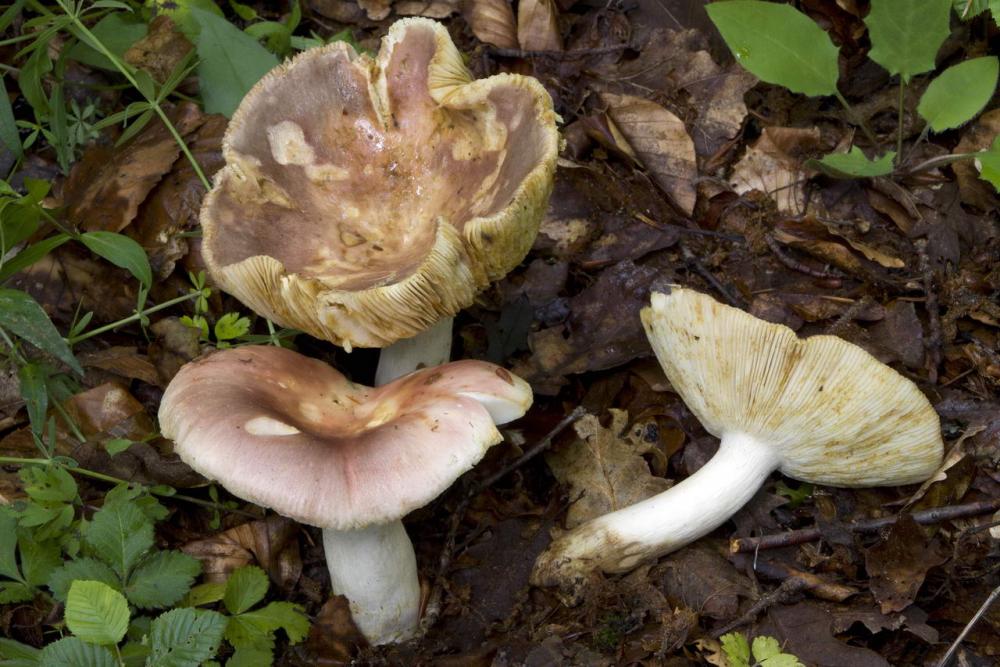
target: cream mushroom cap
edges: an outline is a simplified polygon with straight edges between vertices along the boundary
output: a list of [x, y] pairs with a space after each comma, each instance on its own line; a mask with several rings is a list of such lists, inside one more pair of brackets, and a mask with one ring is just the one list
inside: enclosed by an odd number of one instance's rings
[[355, 384], [326, 364], [278, 347], [250, 346], [217, 352], [184, 366], [167, 387], [158, 415], [164, 436], [175, 441], [177, 454], [196, 471], [220, 483], [235, 495], [306, 524], [344, 530], [393, 521], [433, 500], [502, 439], [494, 424], [520, 417], [531, 404], [531, 391], [526, 382], [497, 366], [480, 361], [460, 361], [413, 373], [377, 389]]
[[674, 389], [709, 432], [721, 438], [727, 432], [741, 432], [767, 444], [779, 455], [781, 473], [798, 480], [843, 487], [899, 485], [923, 481], [940, 466], [943, 450], [938, 414], [915, 384], [859, 347], [834, 336], [820, 335], [800, 340], [790, 328], [759, 319], [690, 289], [673, 286], [668, 293], [655, 293], [640, 315], [655, 353]]
[[559, 141], [551, 98], [536, 79], [508, 73], [473, 81], [445, 27], [433, 21], [413, 17], [392, 25], [377, 56], [359, 55], [343, 41], [308, 50], [268, 73], [246, 96], [233, 117], [222, 143], [225, 162], [201, 208], [205, 258], [213, 278], [227, 291], [272, 320], [344, 346], [383, 346], [414, 335], [471, 304], [476, 293], [520, 263], [531, 247], [551, 191]]

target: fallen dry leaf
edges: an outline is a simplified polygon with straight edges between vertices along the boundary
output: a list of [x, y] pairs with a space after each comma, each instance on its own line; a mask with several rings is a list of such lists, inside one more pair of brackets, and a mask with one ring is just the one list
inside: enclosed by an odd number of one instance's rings
[[176, 27], [173, 21], [165, 14], [160, 14], [153, 19], [145, 36], [134, 43], [124, 54], [124, 60], [134, 67], [148, 71], [155, 81], [163, 83], [175, 69], [187, 56], [194, 47], [191, 43]]
[[396, 13], [403, 16], [420, 16], [428, 18], [441, 19], [447, 18], [459, 10], [460, 4], [460, 0], [398, 0], [394, 6]]
[[561, 51], [563, 47], [558, 21], [558, 10], [554, 0], [519, 0], [517, 16], [517, 38], [521, 49], [528, 51]]
[[793, 654], [806, 664], [821, 667], [890, 667], [889, 663], [877, 653], [866, 648], [851, 646], [833, 636], [833, 620], [825, 605], [813, 602], [801, 602], [790, 606], [777, 606], [769, 608], [766, 621], [758, 625], [756, 634], [765, 634], [773, 636], [779, 640], [785, 652]]
[[150, 328], [156, 339], [150, 345], [148, 351], [150, 359], [156, 367], [161, 384], [165, 387], [183, 365], [197, 357], [202, 352], [199, 341], [200, 333], [197, 329], [184, 325], [177, 317], [166, 317], [154, 323]]
[[114, 346], [106, 349], [78, 354], [78, 358], [84, 367], [102, 369], [126, 379], [138, 379], [148, 384], [159, 385], [159, 380], [155, 366], [151, 363], [146, 355], [138, 353], [136, 347], [122, 346]]
[[567, 445], [547, 453], [546, 459], [555, 477], [563, 485], [568, 487], [568, 496], [574, 500], [567, 513], [566, 528], [571, 529], [589, 520], [631, 505], [666, 490], [671, 484], [664, 478], [652, 476], [644, 456], [653, 450], [653, 445], [644, 438], [644, 425], [636, 424], [629, 428], [628, 414], [622, 410], [610, 409], [611, 423], [608, 428], [602, 427], [596, 415], [588, 414], [573, 424], [578, 437]]
[[309, 660], [307, 664], [317, 667], [338, 667], [352, 665], [359, 646], [365, 646], [367, 642], [353, 622], [347, 597], [341, 596], [332, 596], [322, 607], [311, 625], [309, 634], [305, 647]]
[[233, 570], [243, 566], [255, 563], [267, 571], [271, 579], [284, 591], [290, 590], [301, 575], [302, 566], [297, 537], [300, 530], [299, 525], [290, 519], [272, 513], [266, 519], [248, 522], [204, 539], [189, 542], [182, 547], [182, 551], [202, 561], [205, 580], [209, 582], [224, 582]]
[[910, 515], [904, 515], [890, 528], [886, 539], [866, 551], [866, 568], [871, 578], [870, 588], [883, 613], [902, 611], [913, 602], [929, 569], [946, 561], [948, 556], [936, 541], [928, 539], [924, 531]]
[[[979, 178], [979, 172], [971, 161], [960, 161], [950, 165], [956, 176], [962, 201], [985, 211], [995, 210], [1000, 204], [1000, 197], [991, 185]], [[955, 154], [987, 150], [1000, 132], [1000, 109], [994, 109], [984, 113], [968, 128], [963, 133], [962, 138], [954, 150]]]
[[514, 49], [518, 48], [517, 29], [513, 12], [510, 3], [505, 0], [467, 0], [463, 10], [463, 16], [477, 38], [483, 42], [497, 47]]
[[698, 173], [694, 144], [682, 121], [672, 113], [656, 103], [635, 96], [604, 94], [601, 99], [608, 105], [608, 114], [655, 182], [687, 216], [693, 213], [697, 195], [695, 183]]
[[741, 598], [750, 598], [752, 592], [748, 580], [736, 570], [734, 566], [703, 540], [672, 554], [653, 569], [651, 576], [662, 581], [665, 592], [669, 599], [681, 601], [687, 607], [698, 612], [702, 616], [717, 619], [731, 619], [738, 616]]
[[817, 150], [820, 145], [820, 133], [818, 128], [766, 127], [759, 138], [734, 167], [730, 180], [736, 192], [742, 194], [755, 190], [768, 194], [774, 199], [779, 211], [794, 215], [804, 213], [806, 206], [806, 180], [810, 173], [803, 165], [805, 156]]
[[[69, 221], [85, 231], [120, 231], [129, 225], [135, 217], [140, 205], [156, 184], [164, 177], [180, 154], [180, 148], [163, 123], [154, 118], [138, 135], [119, 147], [114, 147], [110, 141], [91, 144], [79, 161], [75, 163], [66, 184], [63, 196]], [[203, 117], [196, 104], [184, 102], [169, 111], [170, 120], [182, 137], [191, 133], [201, 124]]]
[[376, 21], [380, 21], [386, 18], [392, 12], [392, 0], [357, 0], [358, 5], [363, 9], [367, 17], [371, 20]]

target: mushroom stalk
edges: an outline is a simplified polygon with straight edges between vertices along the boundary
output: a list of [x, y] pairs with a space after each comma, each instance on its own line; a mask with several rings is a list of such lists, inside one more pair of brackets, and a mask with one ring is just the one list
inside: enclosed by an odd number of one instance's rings
[[375, 385], [379, 387], [420, 368], [437, 366], [449, 362], [451, 349], [453, 317], [445, 317], [424, 331], [411, 338], [401, 340], [385, 348], [381, 351], [375, 377]]
[[400, 520], [353, 530], [323, 529], [323, 541], [333, 592], [347, 597], [355, 624], [372, 645], [403, 641], [413, 636], [418, 624], [420, 608], [420, 589], [415, 555], [412, 544]]
[[536, 563], [531, 580], [537, 585], [561, 585], [571, 587], [588, 573], [599, 569], [608, 572], [626, 572], [642, 562], [674, 551], [707, 534], [722, 524], [752, 498], [768, 476], [780, 466], [781, 458], [769, 445], [745, 433], [731, 432], [723, 435], [717, 454], [694, 474], [666, 491], [618, 511], [604, 515], [579, 526], [556, 539]]
[[[334, 594], [347, 596], [355, 624], [373, 646], [402, 641], [413, 636], [418, 626], [420, 611], [420, 588], [414, 549], [401, 520], [354, 530], [322, 529], [324, 548]], [[417, 336], [402, 340], [382, 350], [376, 372], [376, 386], [381, 386], [422, 367], [436, 366], [449, 362], [453, 318], [444, 318]]]

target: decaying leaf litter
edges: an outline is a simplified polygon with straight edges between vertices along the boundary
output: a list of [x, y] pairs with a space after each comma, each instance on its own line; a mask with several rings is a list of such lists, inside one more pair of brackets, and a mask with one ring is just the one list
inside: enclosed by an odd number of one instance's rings
[[[205, 582], [219, 582], [240, 565], [256, 564], [270, 575], [270, 600], [300, 603], [311, 621], [308, 639], [291, 645], [279, 632], [276, 664], [606, 665], [726, 664], [720, 634], [770, 635], [806, 665], [936, 664], [997, 584], [997, 545], [987, 528], [1000, 488], [1000, 304], [1000, 247], [996, 191], [982, 179], [990, 164], [944, 163], [943, 155], [988, 150], [1000, 126], [995, 101], [969, 123], [926, 137], [919, 105], [932, 77], [909, 73], [900, 115], [898, 81], [874, 61], [867, 3], [810, 1], [799, 6], [840, 47], [839, 92], [852, 104], [852, 115], [827, 97], [807, 97], [758, 81], [731, 57], [699, 3], [416, 2], [313, 1], [298, 7], [227, 7], [224, 18], [200, 7], [157, 19], [122, 46], [120, 56], [161, 85], [180, 72], [173, 91], [204, 102], [204, 107], [164, 94], [163, 110], [208, 178], [221, 167], [220, 136], [240, 96], [217, 83], [220, 64], [258, 51], [238, 39], [232, 53], [206, 39], [190, 42], [175, 25], [201, 20], [207, 34], [228, 25], [295, 24], [285, 46], [258, 31], [278, 53], [341, 33], [371, 52], [396, 17], [416, 14], [443, 20], [476, 77], [509, 70], [538, 77], [555, 101], [564, 142], [550, 205], [529, 257], [456, 318], [454, 356], [498, 362], [531, 382], [537, 398], [527, 417], [505, 428], [506, 441], [445, 495], [407, 518], [428, 600], [426, 634], [409, 644], [365, 648], [342, 598], [330, 598], [319, 530], [299, 526], [209, 488], [171, 453], [152, 421], [164, 388], [181, 366], [209, 348], [269, 338], [268, 323], [257, 319], [246, 329], [224, 313], [254, 314], [224, 293], [195, 284], [197, 295], [106, 332], [99, 325], [132, 316], [140, 283], [89, 244], [64, 242], [36, 262], [4, 276], [5, 287], [30, 293], [75, 346], [83, 379], [47, 392], [72, 421], [54, 420], [54, 452], [102, 474], [146, 484], [168, 484], [203, 504], [165, 499], [170, 518], [158, 524], [158, 546], [199, 558]], [[941, 417], [948, 450], [945, 469], [919, 488], [835, 489], [773, 476], [747, 506], [708, 538], [624, 575], [594, 577], [580, 605], [567, 607], [554, 591], [528, 587], [531, 568], [553, 533], [661, 491], [700, 468], [718, 447], [674, 392], [653, 358], [638, 315], [653, 290], [678, 282], [806, 335], [832, 333], [857, 344], [919, 384]], [[117, 122], [62, 153], [40, 142], [26, 148], [11, 185], [31, 189], [31, 178], [53, 182], [43, 205], [58, 216], [35, 231], [39, 240], [59, 231], [122, 232], [142, 244], [155, 277], [145, 305], [170, 303], [193, 292], [187, 273], [205, 270], [197, 225], [204, 182], [155, 113], [119, 144]], [[83, 57], [39, 78], [47, 102], [55, 90], [109, 117], [142, 98], [107, 84], [116, 80], [104, 64]], [[13, 370], [0, 376], [3, 457], [37, 455], [29, 415], [39, 408]], [[859, 145], [873, 161], [895, 148], [901, 126], [907, 167], [930, 162], [932, 168], [851, 180], [833, 179], [818, 159]], [[965, 23], [952, 17], [934, 72], [997, 52], [997, 27], [986, 12]], [[52, 640], [52, 601], [40, 596], [1, 608], [4, 636], [37, 646]], [[964, 664], [992, 664], [1000, 653], [1000, 605], [987, 608], [957, 649]], [[376, 355], [363, 349], [349, 353], [301, 334], [294, 341], [299, 352], [330, 362], [358, 382], [371, 384]], [[728, 540], [784, 533], [813, 528], [809, 537], [739, 551]], [[4, 76], [14, 117], [31, 119], [31, 88]], [[4, 500], [25, 498], [24, 481], [8, 466], [0, 483]], [[237, 79], [253, 80], [277, 61], [251, 57]], [[108, 485], [80, 478], [82, 500], [100, 502]], [[16, 11], [4, 37], [31, 33]], [[558, 426], [548, 452], [522, 460]], [[563, 418], [580, 406], [587, 413], [568, 428]], [[25, 75], [14, 44], [1, 47]], [[879, 143], [873, 147], [859, 128], [860, 119]], [[76, 327], [85, 312], [93, 312], [91, 326]]]

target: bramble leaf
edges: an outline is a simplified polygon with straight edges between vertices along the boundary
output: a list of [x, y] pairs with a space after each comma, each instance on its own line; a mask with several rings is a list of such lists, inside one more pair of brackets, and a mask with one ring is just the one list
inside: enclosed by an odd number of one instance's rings
[[65, 618], [68, 628], [79, 638], [88, 643], [104, 645], [117, 645], [124, 637], [127, 630], [130, 615], [127, 602], [123, 595], [106, 584], [98, 581], [77, 580], [72, 583], [67, 595]]
[[223, 600], [227, 610], [232, 614], [241, 614], [262, 600], [267, 591], [269, 584], [267, 575], [261, 568], [254, 566], [244, 566], [233, 571], [226, 583], [226, 588]]
[[108, 648], [85, 642], [77, 637], [68, 637], [49, 644], [43, 648], [40, 655], [39, 664], [45, 667], [118, 667], [118, 663]]
[[65, 602], [70, 587], [74, 581], [79, 580], [99, 581], [117, 590], [120, 586], [120, 580], [113, 570], [107, 565], [94, 558], [82, 557], [67, 562], [53, 571], [48, 580], [47, 584], [54, 598], [61, 602]]
[[195, 578], [201, 571], [200, 561], [179, 551], [159, 551], [140, 563], [132, 573], [124, 592], [130, 602], [141, 608], [159, 608], [171, 606], [179, 600], [190, 590]]
[[153, 545], [154, 537], [152, 521], [134, 504], [126, 502], [106, 502], [103, 508], [95, 513], [84, 535], [84, 542], [94, 554], [111, 566], [120, 578], [125, 578], [141, 557]]
[[147, 661], [147, 667], [197, 667], [202, 662], [214, 656], [218, 649], [227, 623], [227, 618], [218, 612], [188, 608], [167, 611], [152, 622], [150, 636], [152, 651]]

